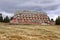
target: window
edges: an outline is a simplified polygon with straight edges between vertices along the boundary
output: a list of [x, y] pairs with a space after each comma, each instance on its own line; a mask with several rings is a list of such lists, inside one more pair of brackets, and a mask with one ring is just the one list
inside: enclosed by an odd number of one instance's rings
[[32, 17], [29, 18], [32, 19]]

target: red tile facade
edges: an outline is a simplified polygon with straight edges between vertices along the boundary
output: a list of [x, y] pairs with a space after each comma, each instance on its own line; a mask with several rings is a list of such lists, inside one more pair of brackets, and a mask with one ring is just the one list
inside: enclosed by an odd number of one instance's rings
[[20, 13], [15, 13], [13, 20], [10, 21], [10, 23], [14, 23], [21, 24], [40, 24], [44, 23], [49, 24], [50, 22], [48, 18], [47, 14], [43, 13], [44, 12], [40, 13], [42, 12], [35, 12], [37, 13], [33, 12], [35, 13], [26, 12], [28, 13], [24, 12], [18, 12]]

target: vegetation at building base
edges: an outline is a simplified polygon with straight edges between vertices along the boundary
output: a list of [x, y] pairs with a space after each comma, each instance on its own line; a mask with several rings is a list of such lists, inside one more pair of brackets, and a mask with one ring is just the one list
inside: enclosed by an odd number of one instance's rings
[[48, 21], [53, 21], [54, 23], [54, 19], [52, 18]]
[[59, 15], [58, 18], [57, 17], [55, 22], [57, 23], [54, 24], [59, 25], [60, 25], [60, 17]]
[[11, 21], [13, 19], [13, 15], [10, 19]]

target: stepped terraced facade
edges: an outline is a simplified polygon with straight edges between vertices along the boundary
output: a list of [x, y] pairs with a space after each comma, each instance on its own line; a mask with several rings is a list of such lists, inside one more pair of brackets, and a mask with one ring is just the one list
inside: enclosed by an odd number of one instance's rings
[[38, 24], [43, 25], [50, 24], [49, 18], [46, 13], [42, 12], [29, 11], [17, 11], [19, 12], [15, 12], [13, 19], [9, 22], [12, 24]]

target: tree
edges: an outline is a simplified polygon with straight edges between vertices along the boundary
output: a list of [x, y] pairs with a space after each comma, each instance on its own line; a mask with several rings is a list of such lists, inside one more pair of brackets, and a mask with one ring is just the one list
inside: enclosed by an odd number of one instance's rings
[[9, 17], [7, 15], [4, 19], [4, 22], [7, 23], [10, 21]]
[[56, 17], [56, 23], [54, 24], [59, 25], [60, 25], [60, 17], [59, 15], [57, 19]]
[[12, 17], [9, 19], [12, 20], [14, 18]]
[[51, 21], [54, 21], [52, 18]]
[[3, 22], [3, 17], [1, 13], [0, 16], [0, 22]]

